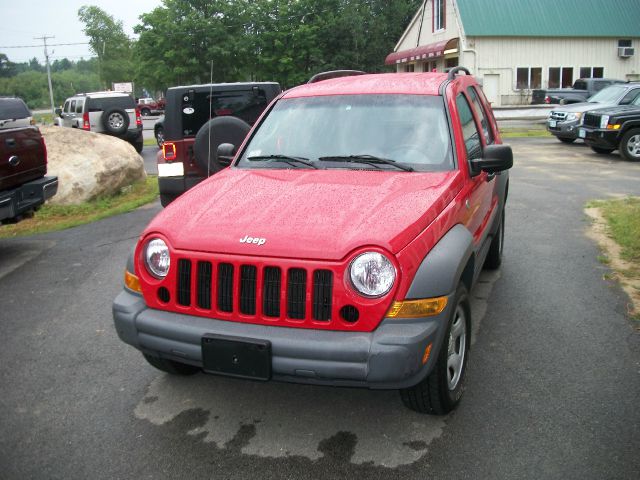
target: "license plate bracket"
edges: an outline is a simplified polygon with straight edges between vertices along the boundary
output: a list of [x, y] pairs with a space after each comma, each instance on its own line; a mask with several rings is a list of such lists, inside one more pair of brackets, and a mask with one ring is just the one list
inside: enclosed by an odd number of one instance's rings
[[208, 373], [264, 381], [271, 379], [271, 342], [264, 340], [213, 334], [206, 334], [201, 338], [202, 350], [203, 370]]
[[581, 128], [578, 132], [578, 137], [583, 139], [586, 138], [586, 132], [585, 130]]

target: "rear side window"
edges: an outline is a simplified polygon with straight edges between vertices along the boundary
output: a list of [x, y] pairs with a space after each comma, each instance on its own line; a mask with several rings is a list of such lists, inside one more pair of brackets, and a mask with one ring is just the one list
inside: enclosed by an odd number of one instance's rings
[[77, 100], [76, 107], [75, 113], [82, 113], [83, 106], [84, 102], [84, 100], [80, 99], [81, 100]]
[[25, 103], [21, 99], [15, 98], [0, 98], [0, 120], [14, 119], [18, 119], [30, 117], [31, 114]]
[[126, 96], [117, 97], [89, 98], [87, 100], [88, 112], [105, 111], [112, 108], [133, 109], [135, 108], [135, 104], [133, 98]]
[[197, 91], [191, 90], [183, 94], [181, 111], [183, 132], [185, 136], [195, 135], [202, 126], [211, 118], [219, 116], [235, 116], [252, 125], [267, 106], [267, 97], [264, 89], [255, 88], [250, 90], [234, 91]]

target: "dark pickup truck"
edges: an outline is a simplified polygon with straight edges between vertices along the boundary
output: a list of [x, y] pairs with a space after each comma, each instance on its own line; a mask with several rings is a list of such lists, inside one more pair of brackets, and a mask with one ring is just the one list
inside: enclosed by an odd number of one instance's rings
[[571, 88], [553, 89], [543, 90], [537, 89], [532, 91], [532, 104], [569, 104], [583, 102], [596, 93], [608, 86], [617, 83], [625, 83], [621, 80], [600, 78], [585, 78], [576, 80]]
[[0, 223], [14, 223], [31, 214], [36, 210], [57, 192], [58, 180], [56, 176], [46, 176], [47, 168], [47, 153], [44, 140], [38, 128], [32, 124], [31, 114], [24, 102], [18, 98], [0, 97]]

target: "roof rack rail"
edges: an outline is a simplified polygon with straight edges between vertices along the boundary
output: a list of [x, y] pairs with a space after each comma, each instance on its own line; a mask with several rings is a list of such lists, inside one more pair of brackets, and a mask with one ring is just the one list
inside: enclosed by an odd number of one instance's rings
[[470, 71], [466, 68], [461, 66], [457, 66], [452, 68], [448, 71], [448, 80], [453, 80], [458, 73], [459, 72], [463, 72], [467, 75], [471, 75]]
[[342, 77], [361, 75], [365, 75], [367, 73], [362, 71], [356, 70], [336, 70], [332, 71], [322, 72], [311, 77], [311, 79], [306, 83], [310, 84], [325, 80]]

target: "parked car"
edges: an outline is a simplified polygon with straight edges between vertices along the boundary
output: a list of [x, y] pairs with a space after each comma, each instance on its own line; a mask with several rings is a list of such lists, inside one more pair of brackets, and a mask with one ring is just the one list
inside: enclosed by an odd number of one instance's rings
[[161, 151], [158, 155], [158, 176], [161, 204], [165, 206], [186, 191], [229, 164], [231, 159], [217, 157], [217, 146], [222, 143], [232, 143], [238, 146], [249, 130], [272, 100], [281, 93], [280, 84], [273, 82], [248, 82], [182, 86], [169, 88], [166, 95], [165, 117], [162, 123], [164, 138]]
[[556, 108], [550, 112], [547, 121], [547, 130], [554, 135], [561, 141], [569, 144], [578, 138], [578, 127], [581, 122], [582, 116], [587, 111], [602, 107], [620, 105], [626, 105], [632, 103], [640, 94], [640, 82], [630, 82], [630, 83], [610, 85], [591, 97], [586, 102], [563, 106]]
[[532, 104], [568, 104], [584, 102], [585, 100], [609, 85], [626, 82], [622, 80], [601, 78], [586, 78], [576, 80], [571, 88], [553, 89], [544, 90], [536, 89], [532, 91]]
[[46, 200], [55, 195], [58, 187], [58, 179], [54, 176], [47, 176], [47, 153], [44, 140], [39, 130], [33, 123], [31, 113], [22, 99], [11, 97], [0, 97], [0, 223], [15, 223], [30, 215], [44, 204]]
[[157, 143], [160, 148], [164, 142], [164, 123], [165, 117], [166, 116], [162, 115], [156, 121], [154, 125], [154, 135]]
[[89, 92], [75, 95], [65, 100], [63, 108], [56, 110], [60, 118], [59, 125], [64, 127], [75, 128], [111, 135], [127, 141], [133, 145], [137, 152], [141, 152], [143, 147], [142, 120], [132, 97], [126, 93], [116, 92]]
[[242, 143], [232, 165], [191, 189], [166, 208], [144, 230], [126, 265], [125, 287], [112, 304], [115, 324], [120, 339], [140, 350], [149, 364], [170, 374], [190, 375], [199, 371], [244, 378], [378, 389], [399, 389], [405, 406], [419, 412], [444, 414], [456, 407], [463, 393], [472, 327], [469, 293], [484, 266], [498, 269], [502, 260], [509, 169], [513, 162], [511, 147], [502, 144], [492, 110], [475, 78], [461, 66], [446, 73], [398, 73], [351, 76], [316, 82], [291, 89], [275, 100], [247, 137], [218, 146], [218, 156], [226, 156]]
[[583, 123], [579, 132], [579, 137], [584, 139], [585, 143], [594, 151], [601, 154], [608, 154], [617, 149], [626, 160], [633, 161], [640, 161], [640, 97], [637, 97], [631, 105], [613, 107], [596, 110], [585, 113]]
[[160, 114], [164, 112], [165, 106], [165, 99], [154, 100], [153, 98], [140, 98], [137, 103], [137, 107], [139, 110], [142, 116], [148, 116], [154, 114]]

